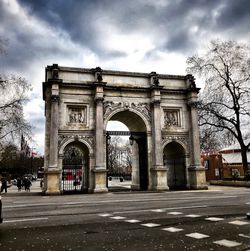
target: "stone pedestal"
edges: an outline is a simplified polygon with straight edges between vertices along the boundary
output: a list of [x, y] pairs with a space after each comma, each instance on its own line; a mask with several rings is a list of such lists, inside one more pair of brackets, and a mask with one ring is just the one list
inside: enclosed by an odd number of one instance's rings
[[159, 191], [164, 191], [169, 190], [169, 187], [167, 185], [167, 169], [161, 166], [160, 167], [152, 168], [150, 170], [151, 172], [151, 176], [155, 178], [153, 178], [152, 190]]
[[189, 173], [190, 185], [190, 189], [198, 190], [202, 189], [203, 190], [207, 190], [208, 188], [206, 181], [205, 174], [205, 169], [202, 167], [196, 168], [198, 167], [191, 167], [188, 169]]
[[45, 187], [46, 185], [46, 191], [43, 192], [47, 195], [56, 195], [61, 194], [60, 188], [61, 186], [60, 181], [61, 183], [61, 181], [60, 177], [61, 173], [59, 170], [50, 168], [49, 170], [45, 172], [45, 178], [46, 182]]
[[104, 193], [108, 192], [108, 190], [106, 184], [107, 177], [107, 173], [106, 169], [102, 169], [98, 168], [93, 170], [95, 179], [94, 184], [94, 188], [92, 192], [97, 193]]

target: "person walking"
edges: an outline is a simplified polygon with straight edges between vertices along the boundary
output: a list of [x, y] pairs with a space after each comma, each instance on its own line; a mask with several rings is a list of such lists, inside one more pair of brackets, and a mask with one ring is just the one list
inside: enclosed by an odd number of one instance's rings
[[17, 180], [17, 184], [18, 192], [21, 191], [22, 185], [22, 181], [20, 177], [18, 177]]
[[2, 181], [1, 191], [2, 193], [5, 189], [5, 193], [7, 193], [7, 183], [6, 179], [3, 178]]
[[30, 192], [30, 186], [32, 185], [30, 180], [26, 178], [24, 183], [25, 189], [25, 191]]

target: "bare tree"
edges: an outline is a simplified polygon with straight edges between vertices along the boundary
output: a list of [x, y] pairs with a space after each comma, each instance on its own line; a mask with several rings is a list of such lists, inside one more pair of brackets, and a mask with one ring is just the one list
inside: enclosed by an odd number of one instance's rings
[[119, 173], [126, 173], [129, 168], [130, 168], [131, 164], [131, 158], [130, 149], [128, 145], [124, 141], [121, 137], [117, 136], [112, 136], [109, 144], [108, 145], [108, 169], [111, 174], [114, 173], [118, 174]]
[[200, 76], [205, 82], [205, 86], [203, 91], [200, 96], [200, 101], [197, 105], [199, 110], [200, 120], [200, 125], [203, 126], [212, 133], [221, 134], [228, 132], [238, 141], [241, 149], [242, 162], [245, 174], [246, 176], [248, 169], [247, 152], [250, 146], [250, 142], [247, 142], [246, 138], [249, 133], [250, 112], [250, 108], [249, 104], [250, 100], [250, 49], [249, 44], [239, 43], [232, 41], [212, 41], [206, 53], [201, 56], [193, 56], [187, 59], [188, 66], [187, 71]]
[[[26, 80], [20, 77], [17, 77], [13, 75], [9, 76], [0, 73], [0, 146], [3, 146], [4, 141], [8, 141], [16, 137], [21, 138], [21, 134], [25, 134], [29, 137], [31, 128], [29, 124], [25, 121], [23, 111], [23, 106], [27, 100], [27, 93], [30, 89], [30, 84], [28, 84]], [[2, 40], [0, 38], [0, 52], [2, 52], [4, 47]]]

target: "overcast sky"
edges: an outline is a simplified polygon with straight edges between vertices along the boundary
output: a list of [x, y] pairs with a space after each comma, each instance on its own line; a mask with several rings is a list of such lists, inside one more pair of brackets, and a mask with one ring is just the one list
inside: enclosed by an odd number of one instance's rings
[[[7, 73], [13, 73], [26, 78], [33, 87], [33, 91], [30, 97], [30, 101], [25, 108], [26, 119], [34, 126], [34, 138], [36, 142], [31, 144], [43, 155], [44, 148], [44, 106], [42, 98], [42, 83], [44, 79], [45, 67], [54, 63], [64, 66], [91, 68], [98, 66], [104, 69], [130, 71], [148, 72], [155, 71], [160, 73], [185, 75], [186, 61], [187, 57], [199, 53], [206, 48], [208, 41], [214, 39], [246, 41], [250, 41], [250, 0], [244, 0], [125, 0], [7, 0], [0, 0], [0, 39], [8, 39], [7, 54], [0, 57], [0, 72]], [[201, 88], [203, 83], [197, 83]]]

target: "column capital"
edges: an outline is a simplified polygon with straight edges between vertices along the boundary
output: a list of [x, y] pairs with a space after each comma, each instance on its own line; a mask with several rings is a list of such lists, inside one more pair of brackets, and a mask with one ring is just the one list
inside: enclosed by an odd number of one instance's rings
[[197, 101], [191, 100], [190, 99], [187, 103], [189, 107], [193, 108], [197, 108], [199, 102]]
[[59, 102], [60, 98], [59, 99], [59, 95], [51, 95], [51, 98], [50, 99], [52, 103], [55, 102]]
[[104, 99], [104, 97], [96, 96], [98, 97], [94, 97], [96, 98], [94, 99], [97, 105], [98, 104], [103, 103]]
[[154, 99], [151, 101], [151, 105], [156, 106], [160, 106], [161, 102], [161, 100], [159, 99]]

